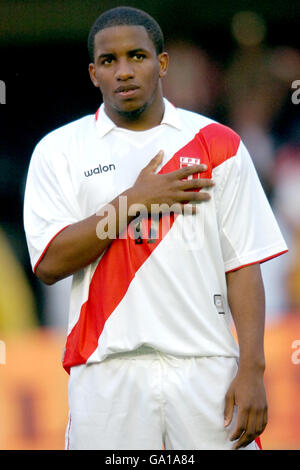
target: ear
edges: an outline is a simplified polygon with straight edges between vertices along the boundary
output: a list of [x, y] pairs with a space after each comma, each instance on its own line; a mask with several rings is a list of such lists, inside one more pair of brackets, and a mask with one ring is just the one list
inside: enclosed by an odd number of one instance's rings
[[98, 80], [97, 79], [96, 75], [96, 71], [94, 63], [90, 63], [88, 68], [89, 72], [90, 78], [95, 87], [99, 88]]
[[166, 52], [162, 52], [162, 53], [158, 55], [158, 60], [160, 65], [159, 76], [161, 78], [162, 78], [166, 75], [168, 67], [169, 59], [168, 53]]

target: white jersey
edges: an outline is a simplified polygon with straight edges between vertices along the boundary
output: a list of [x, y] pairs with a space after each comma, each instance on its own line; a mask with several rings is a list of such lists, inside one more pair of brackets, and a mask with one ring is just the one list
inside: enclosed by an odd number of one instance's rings
[[258, 178], [249, 154], [237, 134], [229, 128], [199, 114], [176, 108], [165, 99], [165, 112], [161, 124], [153, 129], [137, 132], [119, 128], [107, 117], [102, 104], [95, 115], [89, 115], [49, 133], [36, 146], [30, 164], [26, 187], [24, 209], [24, 223], [32, 266], [34, 271], [54, 237], [67, 226], [91, 216], [125, 190], [133, 185], [140, 172], [160, 150], [164, 150], [164, 160], [157, 172], [166, 173], [194, 163], [205, 163], [208, 168], [200, 177], [211, 178], [217, 183], [210, 189], [211, 199], [198, 205], [196, 215], [177, 214], [151, 221], [144, 219], [140, 225], [143, 236], [137, 239], [134, 227], [130, 225], [126, 233], [115, 239], [100, 258], [73, 276], [67, 336], [63, 365], [68, 372], [75, 365], [101, 361], [111, 354], [134, 350], [144, 344], [166, 353], [183, 356], [217, 356], [238, 357], [239, 351], [231, 332], [231, 316], [227, 298], [226, 273], [247, 265], [264, 261], [288, 251]]

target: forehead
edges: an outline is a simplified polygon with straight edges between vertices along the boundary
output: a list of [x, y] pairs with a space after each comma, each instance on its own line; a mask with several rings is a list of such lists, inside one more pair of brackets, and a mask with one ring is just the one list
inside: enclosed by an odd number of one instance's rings
[[143, 26], [120, 25], [122, 26], [116, 26], [108, 27], [100, 31], [95, 35], [94, 44], [95, 56], [106, 53], [111, 53], [120, 54], [131, 50], [142, 49], [147, 50], [150, 52], [155, 53], [155, 47], [146, 30]]

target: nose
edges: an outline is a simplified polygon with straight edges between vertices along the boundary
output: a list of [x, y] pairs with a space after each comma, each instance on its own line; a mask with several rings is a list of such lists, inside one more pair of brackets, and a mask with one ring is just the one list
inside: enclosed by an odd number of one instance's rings
[[134, 77], [134, 73], [133, 69], [131, 65], [127, 59], [121, 59], [118, 64], [115, 75], [116, 79], [121, 81], [125, 81]]

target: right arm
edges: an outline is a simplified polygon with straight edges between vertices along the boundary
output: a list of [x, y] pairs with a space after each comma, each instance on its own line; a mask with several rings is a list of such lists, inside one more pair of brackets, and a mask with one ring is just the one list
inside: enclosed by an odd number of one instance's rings
[[[164, 203], [170, 206], [178, 204], [182, 207], [183, 203], [194, 201], [204, 201], [210, 198], [209, 194], [201, 191], [196, 192], [192, 190], [213, 186], [213, 182], [209, 179], [194, 179], [182, 181], [182, 179], [194, 173], [199, 173], [205, 171], [206, 167], [199, 165], [188, 167], [166, 174], [161, 175], [154, 173], [162, 161], [163, 153], [161, 150], [141, 172], [134, 185], [118, 196], [107, 205], [101, 209], [101, 213], [105, 214], [106, 210], [114, 209], [116, 217], [116, 236], [120, 235], [137, 215], [123, 214], [119, 209], [119, 196], [127, 196], [127, 207], [136, 204], [140, 204], [150, 212], [152, 204], [160, 204]], [[105, 223], [106, 215], [99, 216], [95, 214], [79, 222], [71, 224], [59, 233], [52, 241], [36, 269], [36, 276], [46, 284], [50, 285], [76, 272], [95, 261], [114, 240], [108, 237], [99, 237], [98, 224], [102, 222], [103, 231], [108, 227]]]

